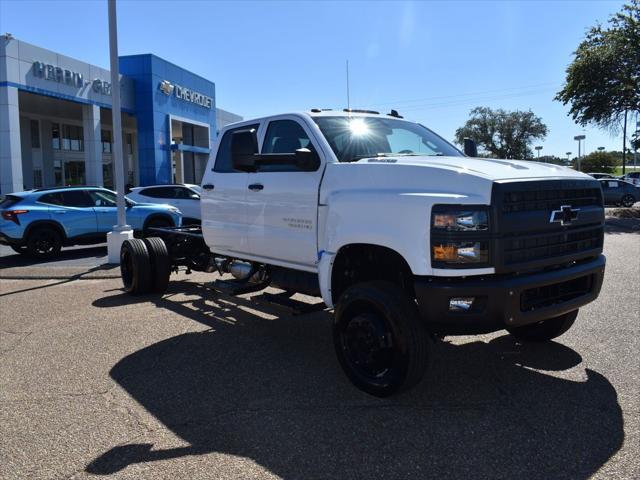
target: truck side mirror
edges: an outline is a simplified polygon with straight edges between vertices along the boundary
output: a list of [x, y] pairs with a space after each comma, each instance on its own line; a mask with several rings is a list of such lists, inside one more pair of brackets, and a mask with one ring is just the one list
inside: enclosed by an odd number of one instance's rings
[[464, 154], [470, 157], [477, 157], [478, 155], [476, 142], [473, 140], [469, 138], [465, 138], [463, 139], [464, 145]]
[[233, 132], [231, 136], [230, 148], [231, 152], [231, 161], [234, 169], [247, 172], [256, 171], [256, 155], [258, 152], [258, 146], [256, 133], [255, 129]]
[[317, 152], [308, 148], [300, 148], [295, 151], [295, 158], [296, 166], [302, 171], [316, 171], [319, 167], [321, 162]]

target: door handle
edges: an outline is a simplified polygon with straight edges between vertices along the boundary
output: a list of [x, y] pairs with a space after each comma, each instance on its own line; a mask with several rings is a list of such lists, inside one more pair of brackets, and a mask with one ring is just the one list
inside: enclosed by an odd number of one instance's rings
[[247, 187], [252, 191], [260, 191], [264, 189], [264, 186], [261, 184], [252, 184]]
[[212, 184], [206, 184], [202, 185], [202, 188], [206, 190], [212, 190], [214, 189], [214, 185]]
[[54, 210], [54, 213], [61, 214], [65, 214], [68, 213], [64, 210]]

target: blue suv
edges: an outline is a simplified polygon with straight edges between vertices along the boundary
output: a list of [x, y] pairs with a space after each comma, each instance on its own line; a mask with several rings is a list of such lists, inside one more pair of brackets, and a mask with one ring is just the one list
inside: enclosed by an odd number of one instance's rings
[[[15, 251], [39, 258], [51, 258], [58, 254], [62, 246], [100, 243], [105, 241], [106, 235], [117, 222], [116, 193], [100, 187], [57, 187], [14, 193], [5, 196], [0, 203], [0, 243], [7, 244]], [[127, 199], [126, 220], [137, 235], [144, 235], [152, 227], [181, 226], [181, 213], [177, 208], [167, 205], [137, 203]]]

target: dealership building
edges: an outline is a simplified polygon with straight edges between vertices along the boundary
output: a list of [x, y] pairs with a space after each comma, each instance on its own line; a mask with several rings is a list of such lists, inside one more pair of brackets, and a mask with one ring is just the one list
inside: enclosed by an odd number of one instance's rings
[[[114, 172], [112, 159], [113, 143], [110, 71], [16, 39], [4, 34], [0, 39], [0, 194], [42, 187], [80, 184], [114, 186]], [[152, 54], [119, 56], [125, 183], [131, 186], [174, 183], [199, 183], [219, 129], [227, 124], [239, 121], [242, 117], [216, 108], [215, 83]]]

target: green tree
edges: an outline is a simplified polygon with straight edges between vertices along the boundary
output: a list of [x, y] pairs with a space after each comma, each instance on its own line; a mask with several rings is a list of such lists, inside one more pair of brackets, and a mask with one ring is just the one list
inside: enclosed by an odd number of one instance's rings
[[570, 115], [580, 125], [592, 124], [617, 132], [622, 123], [623, 133], [623, 171], [625, 165], [627, 113], [640, 110], [640, 0], [630, 0], [619, 12], [611, 17], [606, 28], [600, 25], [591, 28], [574, 53], [574, 59], [567, 69], [565, 85], [555, 98], [566, 105], [570, 104]]
[[[580, 171], [584, 172], [613, 173], [619, 164], [616, 154], [612, 152], [604, 152], [596, 151], [598, 152], [593, 152], [581, 158], [580, 167]], [[577, 168], [577, 158], [573, 160], [574, 168]]]
[[483, 155], [497, 158], [510, 159], [528, 159], [532, 157], [531, 145], [534, 140], [541, 140], [545, 138], [548, 132], [548, 128], [542, 121], [540, 117], [535, 116], [532, 111], [506, 111], [502, 109], [494, 110], [488, 107], [477, 107], [470, 111], [470, 117], [463, 127], [457, 129], [455, 135], [457, 144], [463, 145], [463, 139], [467, 137], [473, 139], [478, 145]]

